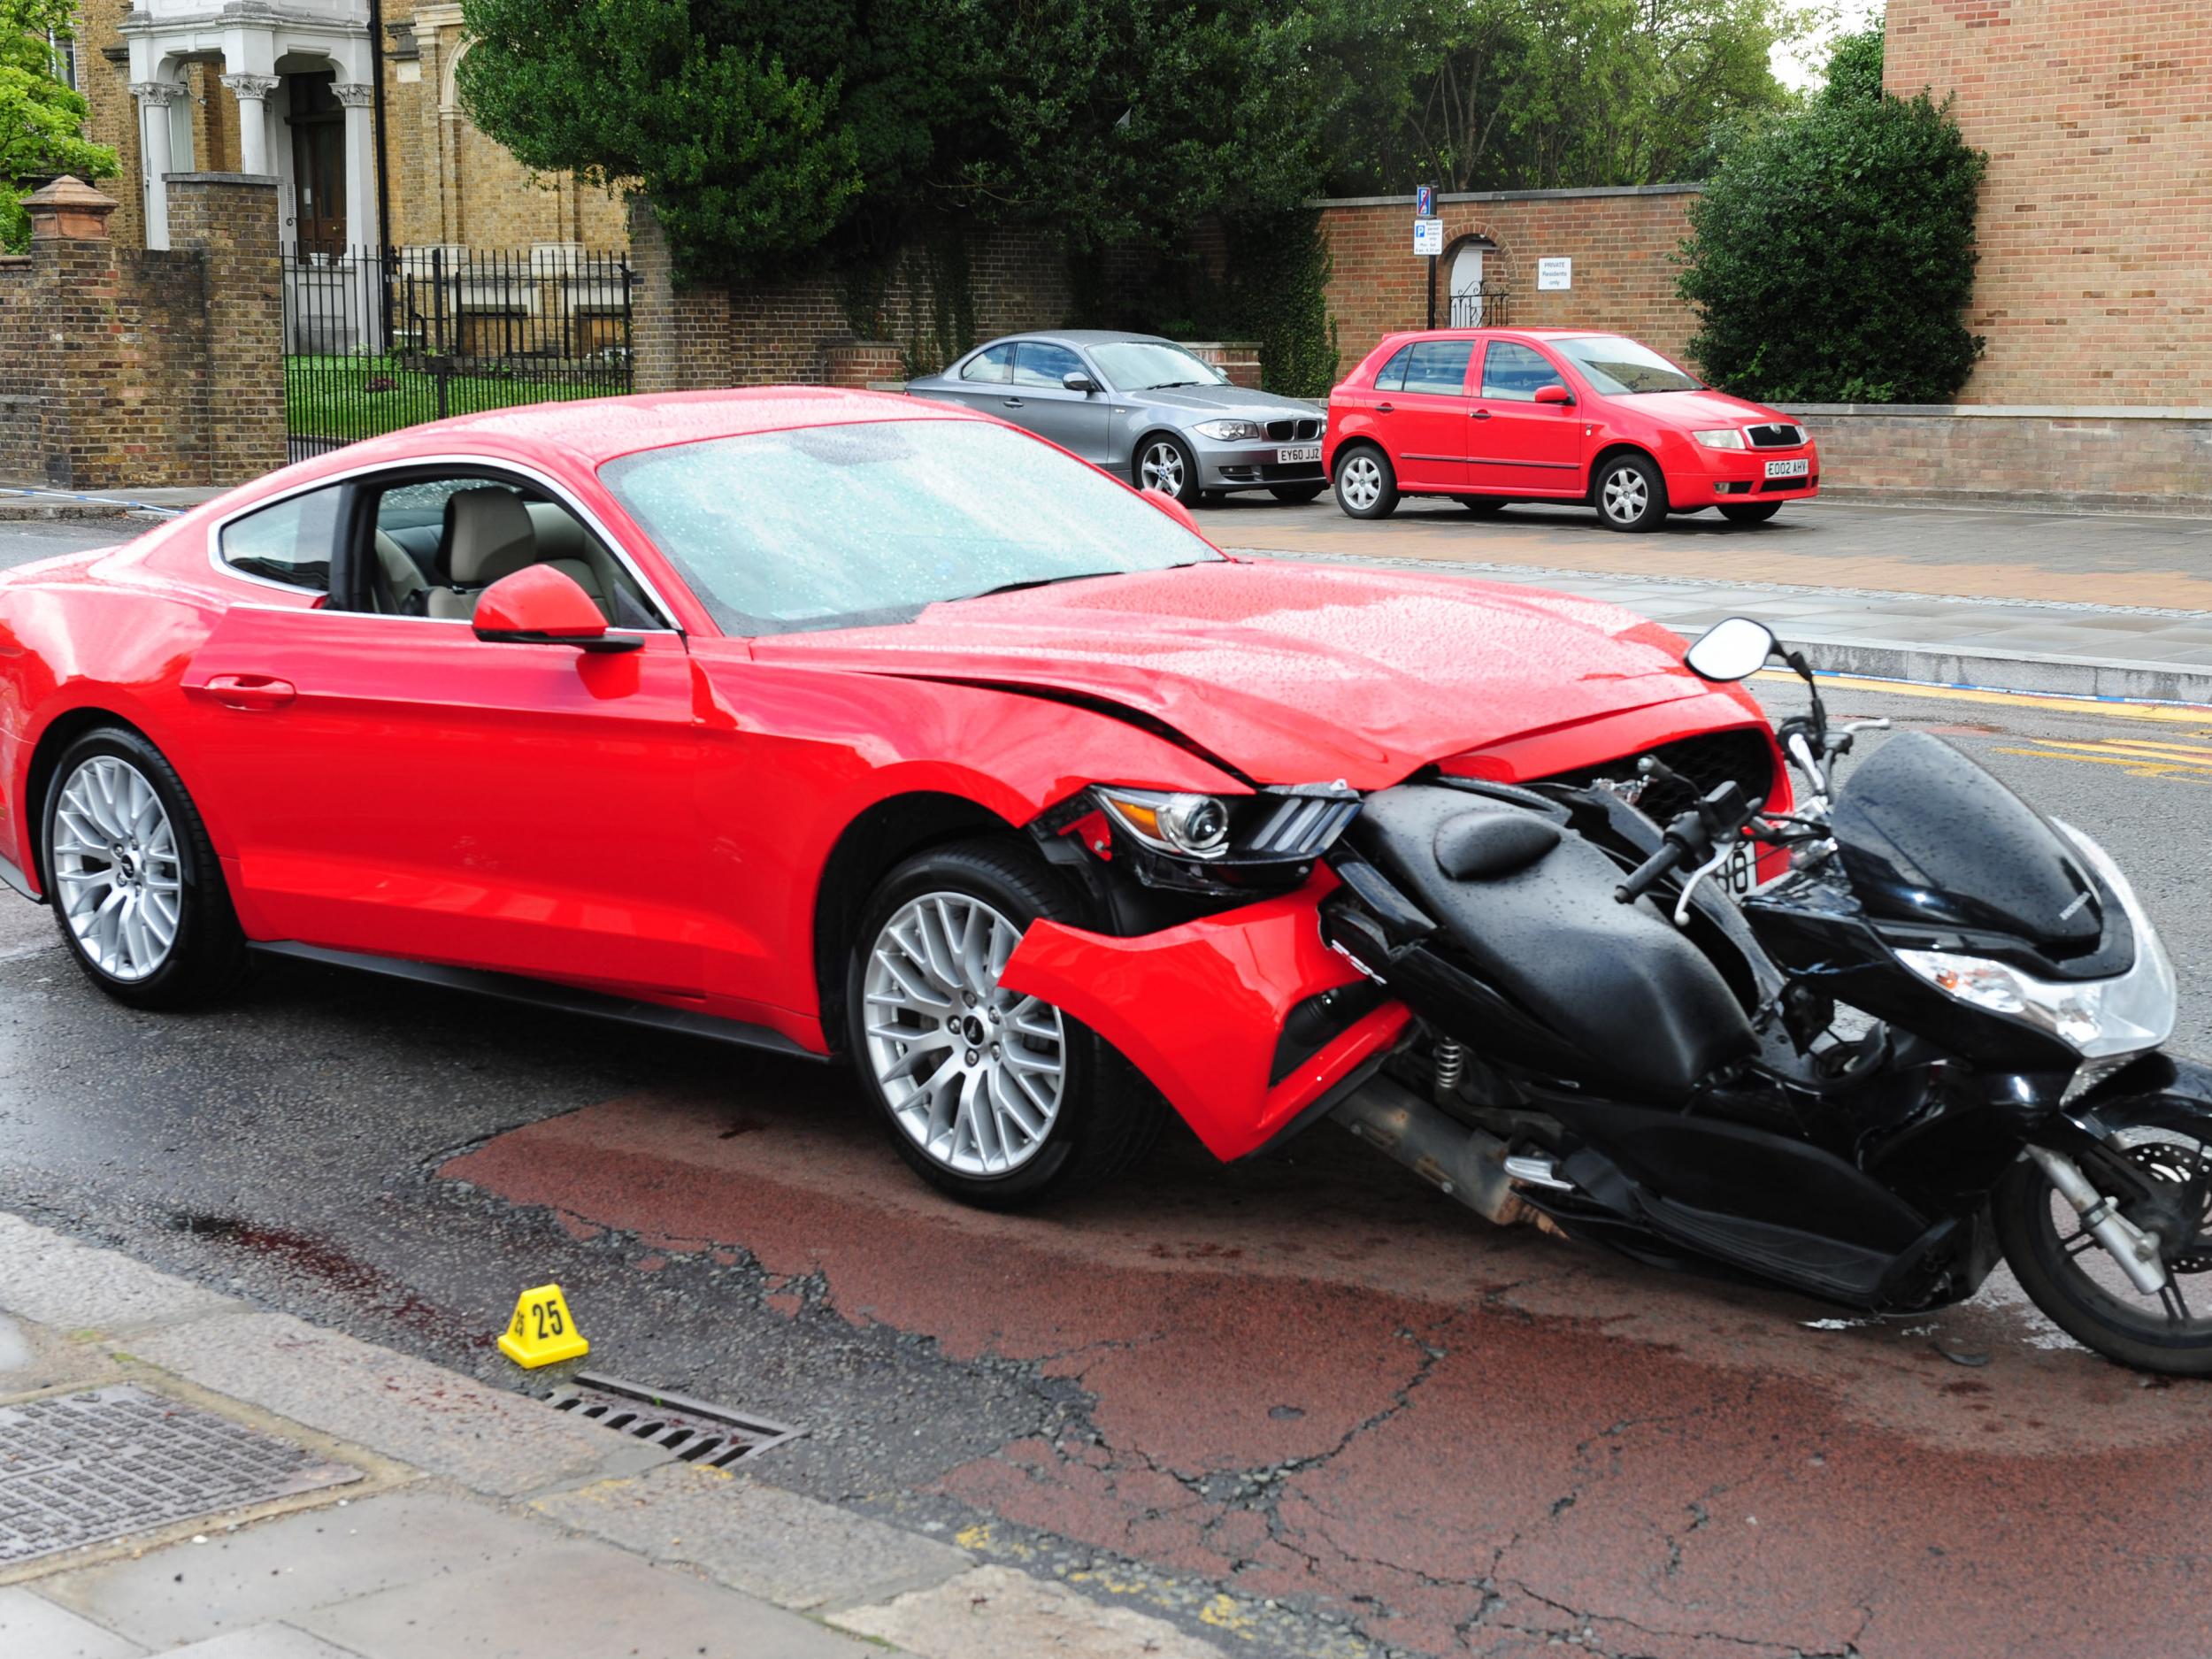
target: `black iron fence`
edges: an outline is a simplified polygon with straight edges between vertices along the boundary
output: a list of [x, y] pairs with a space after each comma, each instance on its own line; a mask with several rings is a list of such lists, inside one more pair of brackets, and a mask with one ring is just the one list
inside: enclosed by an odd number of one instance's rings
[[1455, 292], [1450, 296], [1449, 326], [1456, 328], [1509, 326], [1509, 294], [1504, 285], [1485, 283], [1473, 288]]
[[447, 415], [541, 402], [621, 394], [631, 390], [632, 272], [624, 256], [549, 243], [519, 253], [446, 247], [287, 249], [282, 256], [287, 431], [293, 459]]

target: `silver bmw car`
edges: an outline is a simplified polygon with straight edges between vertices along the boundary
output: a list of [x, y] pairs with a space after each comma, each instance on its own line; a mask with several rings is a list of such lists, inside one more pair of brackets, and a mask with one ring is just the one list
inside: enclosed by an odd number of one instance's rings
[[1327, 485], [1320, 458], [1325, 412], [1313, 403], [1235, 386], [1216, 369], [1173, 342], [1156, 336], [1102, 331], [1065, 330], [1003, 337], [976, 348], [937, 374], [909, 381], [909, 394], [990, 413], [1042, 435], [1084, 458], [1127, 477], [1139, 488], [1166, 492], [1187, 505], [1219, 492], [1265, 489], [1286, 503], [1314, 500]]

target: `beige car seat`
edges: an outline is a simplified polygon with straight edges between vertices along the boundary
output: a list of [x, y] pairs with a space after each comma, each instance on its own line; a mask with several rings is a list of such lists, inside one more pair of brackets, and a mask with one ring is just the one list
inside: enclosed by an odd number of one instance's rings
[[611, 601], [615, 587], [612, 558], [568, 509], [551, 503], [531, 503], [526, 509], [534, 529], [538, 562], [547, 564], [575, 580], [590, 595], [604, 617], [614, 617]]
[[448, 499], [443, 538], [448, 586], [432, 588], [428, 596], [427, 614], [434, 618], [466, 620], [472, 617], [478, 593], [490, 583], [538, 561], [537, 534], [529, 511], [513, 491], [495, 486], [458, 491]]

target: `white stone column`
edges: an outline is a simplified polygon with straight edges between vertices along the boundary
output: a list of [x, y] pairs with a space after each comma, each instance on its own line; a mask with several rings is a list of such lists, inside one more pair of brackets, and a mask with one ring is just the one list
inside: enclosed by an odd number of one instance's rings
[[273, 173], [269, 153], [266, 98], [281, 84], [278, 75], [236, 73], [222, 75], [221, 83], [234, 93], [239, 111], [240, 171], [256, 176]]
[[375, 156], [373, 109], [374, 89], [373, 84], [340, 82], [333, 86], [334, 95], [344, 108], [347, 231], [347, 242], [357, 246], [373, 246], [380, 240], [376, 215]]
[[142, 171], [147, 244], [150, 249], [166, 249], [170, 246], [165, 175], [173, 169], [170, 108], [183, 96], [183, 88], [178, 83], [162, 81], [132, 82], [129, 89], [138, 103], [141, 114]]

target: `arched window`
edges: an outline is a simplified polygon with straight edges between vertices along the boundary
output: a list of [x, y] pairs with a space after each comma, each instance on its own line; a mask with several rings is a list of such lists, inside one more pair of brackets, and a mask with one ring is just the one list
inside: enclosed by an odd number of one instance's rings
[[1448, 261], [1449, 305], [1448, 326], [1455, 327], [1479, 326], [1496, 319], [1486, 316], [1491, 288], [1486, 284], [1485, 257], [1497, 252], [1495, 244], [1484, 236], [1465, 237], [1454, 247]]

